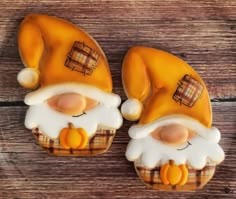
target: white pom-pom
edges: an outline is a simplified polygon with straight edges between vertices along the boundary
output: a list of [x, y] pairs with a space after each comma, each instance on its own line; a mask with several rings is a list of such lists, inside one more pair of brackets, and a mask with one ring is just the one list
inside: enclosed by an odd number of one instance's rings
[[25, 68], [21, 70], [18, 74], [17, 79], [20, 85], [24, 87], [25, 88], [36, 88], [38, 86], [39, 82], [39, 71], [37, 69], [31, 68]]
[[130, 121], [135, 121], [139, 119], [141, 115], [143, 109], [143, 105], [142, 104], [139, 100], [130, 98], [131, 99], [126, 100], [122, 105], [121, 110], [121, 112], [124, 118]]

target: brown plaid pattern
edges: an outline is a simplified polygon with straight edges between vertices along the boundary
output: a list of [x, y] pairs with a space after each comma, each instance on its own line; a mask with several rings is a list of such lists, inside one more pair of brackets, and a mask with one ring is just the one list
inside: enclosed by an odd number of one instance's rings
[[176, 102], [180, 102], [180, 104], [183, 104], [189, 107], [192, 107], [199, 98], [201, 95], [203, 91], [203, 87], [204, 88], [202, 84], [190, 76], [191, 75], [186, 74], [182, 79], [178, 85], [178, 86], [173, 96], [173, 98]]
[[84, 156], [100, 154], [106, 151], [110, 146], [112, 142], [115, 135], [116, 130], [114, 129], [104, 129], [100, 127], [97, 131], [95, 135], [91, 137], [87, 145], [84, 149], [67, 149], [63, 148], [60, 144], [59, 139], [51, 139], [47, 136], [39, 131], [38, 129], [34, 129], [32, 132], [36, 140], [42, 148], [43, 148], [50, 154], [52, 154], [60, 156]]
[[213, 176], [215, 171], [215, 166], [208, 163], [207, 164], [202, 170], [196, 170], [192, 168], [189, 167], [188, 170], [189, 171], [187, 183], [186, 184], [182, 186], [178, 185], [164, 185], [161, 180], [160, 177], [160, 167], [156, 167], [152, 169], [148, 169], [142, 166], [141, 162], [139, 161], [135, 161], [134, 163], [136, 171], [139, 176], [142, 180], [148, 187], [152, 187], [153, 189], [169, 191], [189, 191], [199, 189], [203, 187]]
[[91, 75], [93, 71], [96, 67], [97, 63], [99, 59], [99, 54], [94, 50], [88, 46], [83, 42], [76, 41], [73, 46], [71, 50], [67, 56], [67, 58], [65, 62], [65, 65], [73, 71], [77, 71], [82, 73], [85, 75]]

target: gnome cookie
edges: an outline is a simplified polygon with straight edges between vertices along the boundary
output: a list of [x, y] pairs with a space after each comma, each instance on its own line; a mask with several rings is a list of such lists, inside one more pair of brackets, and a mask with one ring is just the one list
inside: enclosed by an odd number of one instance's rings
[[18, 73], [18, 81], [24, 88], [36, 89], [25, 96], [25, 103], [30, 106], [26, 114], [25, 125], [28, 129], [32, 129], [33, 134], [40, 145], [47, 151], [52, 154], [59, 155], [72, 155], [79, 156], [100, 154], [106, 151], [110, 146], [115, 135], [116, 130], [122, 125], [122, 117], [118, 109], [120, 102], [120, 97], [112, 92], [112, 80], [107, 60], [105, 55], [97, 42], [84, 31], [68, 22], [58, 18], [45, 15], [31, 14], [26, 17], [20, 25], [18, 37], [18, 46], [22, 61], [26, 67]]
[[215, 166], [224, 160], [224, 152], [218, 143], [220, 139], [220, 133], [217, 128], [211, 127], [212, 123], [212, 115], [211, 106], [207, 89], [203, 81], [196, 72], [186, 63], [180, 59], [168, 53], [155, 49], [143, 47], [134, 47], [129, 50], [124, 59], [122, 71], [123, 84], [128, 100], [123, 103], [121, 111], [125, 118], [132, 121], [139, 120], [138, 124], [131, 126], [128, 132], [131, 140], [127, 147], [126, 156], [129, 161], [133, 161], [137, 173], [144, 183], [149, 187], [160, 190], [193, 190], [201, 188], [214, 176]]

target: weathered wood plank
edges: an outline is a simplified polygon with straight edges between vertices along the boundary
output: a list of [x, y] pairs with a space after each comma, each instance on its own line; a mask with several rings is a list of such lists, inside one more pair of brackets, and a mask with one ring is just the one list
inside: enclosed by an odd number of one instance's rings
[[[8, 144], [12, 143], [17, 144], [34, 142], [34, 138], [31, 135], [31, 131], [26, 129], [24, 126], [24, 120], [27, 108], [27, 106], [23, 107], [14, 106], [12, 107], [0, 107], [1, 114], [0, 121], [0, 142], [5, 140]], [[213, 125], [222, 131], [223, 136], [225, 141], [224, 145], [228, 149], [230, 141], [231, 143], [234, 138], [236, 138], [236, 134], [234, 134], [236, 126], [236, 121], [235, 117], [236, 111], [236, 102], [227, 102], [223, 103], [217, 102], [213, 102]], [[118, 129], [114, 142], [117, 143], [126, 144], [129, 140], [127, 133], [128, 128], [134, 123], [125, 120], [123, 125], [119, 131]], [[21, 151], [24, 152], [26, 151]]]
[[[118, 132], [111, 149], [105, 154], [90, 158], [86, 157], [77, 158], [75, 157], [60, 157], [48, 156], [40, 147], [36, 145], [30, 132], [25, 129], [23, 125], [26, 107], [0, 107], [1, 114], [0, 123], [1, 130], [0, 139], [0, 146], [1, 150], [0, 157], [0, 198], [48, 198], [46, 197], [58, 198], [141, 198], [146, 197], [146, 199], [157, 198], [173, 198], [173, 193], [163, 192], [156, 192], [152, 190], [146, 189], [136, 175], [132, 163], [128, 162], [124, 156], [126, 147], [129, 140], [127, 131], [131, 123], [125, 122], [125, 125]], [[236, 152], [235, 134], [236, 122], [235, 118], [236, 112], [236, 102], [213, 102], [214, 124], [222, 131], [222, 137], [221, 144], [226, 153], [226, 159], [217, 169], [215, 176], [207, 186], [197, 193], [174, 193], [174, 198], [192, 198], [197, 199], [208, 198], [232, 198], [235, 196], [236, 184], [235, 180], [236, 160], [235, 150]]]
[[71, 0], [67, 1], [13, 1], [5, 0], [0, 3], [0, 39], [0, 89], [0, 101], [22, 101], [27, 91], [20, 87], [16, 81], [17, 72], [23, 67], [17, 51], [17, 29], [20, 22], [26, 14], [33, 12], [59, 16], [83, 28], [98, 40], [107, 55], [109, 60], [114, 81], [114, 91], [118, 94], [125, 98], [120, 79], [120, 71], [123, 58], [128, 48], [134, 45], [141, 45], [153, 47], [168, 51], [184, 59], [196, 69], [206, 82], [209, 88], [211, 98], [234, 98], [236, 91], [236, 14], [236, 4], [234, 0], [222, 1], [178, 1], [174, 0], [160, 1], [137, 1], [132, 0], [126, 1], [81, 1], [79, 2]]
[[[195, 199], [236, 198], [236, 136], [235, 132], [236, 126], [236, 21], [236, 0], [208, 0], [190, 1], [168, 0], [164, 1], [150, 0], [120, 0], [116, 1], [84, 0], [79, 1], [71, 0], [64, 1], [58, 0], [54, 1], [14, 0], [1, 0], [0, 5], [0, 128], [0, 198], [69, 198], [102, 198], [106, 199], [115, 198], [145, 199], [158, 198], [191, 198]], [[27, 13], [43, 13], [64, 18], [83, 28], [93, 36], [101, 45], [107, 55], [110, 64], [114, 82], [114, 91], [121, 96], [124, 101], [125, 97], [121, 84], [120, 71], [123, 58], [128, 48], [134, 45], [141, 45], [153, 47], [168, 51], [184, 59], [195, 68], [205, 81], [209, 89], [210, 95], [213, 101], [233, 101], [231, 102], [213, 102], [213, 122], [222, 132], [221, 144], [226, 153], [226, 159], [217, 169], [215, 176], [205, 188], [197, 192], [179, 193], [158, 192], [146, 189], [137, 176], [133, 168], [133, 164], [127, 161], [124, 156], [125, 151], [129, 138], [126, 132], [132, 123], [125, 121], [123, 127], [119, 130], [111, 148], [108, 152], [102, 155], [90, 158], [57, 157], [49, 156], [36, 144], [30, 131], [26, 130], [23, 124], [27, 106], [16, 106], [18, 100], [22, 101], [27, 91], [20, 87], [16, 80], [17, 73], [23, 67], [17, 49], [17, 30], [20, 22]]]

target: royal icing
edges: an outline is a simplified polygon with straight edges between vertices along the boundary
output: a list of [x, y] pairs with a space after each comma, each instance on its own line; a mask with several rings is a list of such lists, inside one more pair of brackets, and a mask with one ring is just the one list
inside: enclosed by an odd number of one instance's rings
[[130, 137], [136, 139], [144, 137], [148, 135], [153, 131], [158, 128], [162, 126], [166, 126], [172, 124], [180, 124], [198, 133], [198, 134], [206, 139], [211, 140], [217, 142], [220, 140], [221, 136], [220, 132], [217, 128], [213, 127], [209, 128], [206, 127], [196, 120], [187, 116], [183, 115], [177, 115], [173, 114], [168, 116], [162, 117], [155, 121], [147, 124], [139, 125], [141, 124], [135, 125], [134, 125], [130, 128], [128, 133]]
[[112, 92], [112, 79], [107, 59], [103, 51], [97, 42], [87, 33], [83, 30], [68, 22], [56, 17], [38, 14], [28, 14], [20, 25], [18, 33], [18, 44], [20, 56], [25, 67], [19, 73], [17, 79], [22, 86], [26, 88], [37, 89], [27, 94], [24, 100], [26, 104], [30, 106], [27, 112], [25, 120], [25, 125], [28, 129], [32, 129], [34, 135], [39, 144], [50, 153], [57, 155], [93, 155], [105, 152], [110, 146], [115, 135], [115, 132], [122, 124], [123, 119], [118, 109], [121, 101], [120, 97]]
[[49, 107], [47, 101], [39, 104], [33, 105], [30, 106], [27, 112], [25, 122], [25, 126], [29, 129], [40, 128], [38, 129], [49, 137], [54, 139], [58, 137], [61, 129], [67, 127], [69, 122], [73, 123], [76, 128], [84, 128], [90, 138], [96, 132], [98, 125], [101, 125], [108, 128], [119, 129], [122, 124], [123, 120], [118, 108], [110, 108], [101, 104], [100, 104], [95, 108], [81, 114], [81, 116], [77, 116], [67, 115], [56, 111]]
[[128, 145], [126, 153], [126, 156], [129, 161], [135, 161], [139, 159], [144, 166], [148, 168], [153, 168], [157, 166], [160, 166], [166, 163], [170, 160], [174, 160], [176, 164], [186, 164], [186, 163], [195, 169], [201, 169], [205, 166], [207, 162], [214, 164], [219, 164], [224, 158], [224, 153], [222, 149], [217, 142], [207, 140], [198, 135], [195, 137], [189, 140], [184, 144], [175, 146], [169, 145], [155, 139], [148, 135], [146, 137], [138, 139], [132, 139]]
[[80, 83], [74, 83], [68, 82], [70, 83], [63, 83], [50, 86], [41, 88], [26, 95], [25, 100], [24, 100], [27, 105], [32, 105], [40, 103], [56, 95], [66, 93], [77, 93], [90, 98], [94, 99], [107, 106], [108, 107], [118, 107], [120, 104], [121, 100], [119, 96], [113, 93], [111, 93], [105, 92], [100, 89], [99, 89], [94, 86], [84, 84]]
[[[139, 46], [131, 48], [126, 55], [122, 67], [122, 79], [125, 91], [128, 98], [122, 105], [121, 112], [125, 118], [132, 121], [139, 120], [137, 124], [131, 126], [128, 132], [131, 138], [126, 151], [126, 156], [128, 160], [134, 162], [137, 173], [148, 186], [158, 189], [171, 190], [173, 185], [184, 186], [185, 184], [192, 183], [194, 179], [189, 178], [189, 172], [193, 176], [195, 175], [194, 170], [201, 171], [208, 168], [210, 176], [205, 173], [201, 175], [205, 179], [204, 184], [211, 178], [214, 172], [214, 166], [218, 164], [224, 160], [224, 152], [219, 145], [221, 134], [219, 130], [212, 126], [212, 113], [209, 95], [205, 84], [198, 74], [186, 63], [182, 60], [166, 52], [160, 50]], [[186, 190], [190, 189], [186, 184]]]

